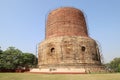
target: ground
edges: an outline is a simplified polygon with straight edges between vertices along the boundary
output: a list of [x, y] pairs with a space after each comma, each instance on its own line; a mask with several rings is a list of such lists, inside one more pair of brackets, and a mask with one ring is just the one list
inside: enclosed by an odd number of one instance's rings
[[0, 80], [120, 80], [120, 73], [116, 73], [112, 74], [114, 73], [110, 74], [40, 74], [26, 73], [0, 73]]

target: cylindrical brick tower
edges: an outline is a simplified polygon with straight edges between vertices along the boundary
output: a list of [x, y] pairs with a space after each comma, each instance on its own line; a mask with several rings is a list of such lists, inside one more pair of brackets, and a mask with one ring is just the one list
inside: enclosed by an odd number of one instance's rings
[[80, 72], [82, 70], [78, 70], [81, 69], [90, 72], [102, 71], [102, 69], [100, 57], [99, 49], [97, 44], [96, 41], [89, 37], [87, 29], [86, 22], [84, 17], [83, 12], [78, 9], [70, 7], [62, 7], [64, 8], [59, 8], [49, 13], [48, 18], [46, 24], [46, 31], [45, 40], [39, 44], [38, 57], [38, 64], [40, 69], [50, 69], [51, 72], [51, 70], [62, 71], [58, 69], [65, 69], [64, 71], [68, 70], [68, 73], [69, 72], [73, 72], [68, 69], [73, 69], [71, 70]]
[[80, 10], [73, 8], [65, 7], [67, 8], [60, 8], [53, 11], [48, 15], [48, 18], [46, 26], [46, 39], [49, 38], [53, 37], [68, 36], [83, 36], [88, 37], [87, 27], [86, 24], [85, 19], [83, 14]]

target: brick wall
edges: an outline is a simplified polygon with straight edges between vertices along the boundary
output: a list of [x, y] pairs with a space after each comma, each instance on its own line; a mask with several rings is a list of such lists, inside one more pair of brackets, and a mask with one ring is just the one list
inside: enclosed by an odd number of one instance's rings
[[87, 28], [85, 20], [83, 13], [79, 10], [74, 8], [60, 8], [58, 9], [57, 9], [53, 11], [48, 15], [48, 19], [46, 23], [46, 38], [56, 37], [61, 36], [88, 36]]

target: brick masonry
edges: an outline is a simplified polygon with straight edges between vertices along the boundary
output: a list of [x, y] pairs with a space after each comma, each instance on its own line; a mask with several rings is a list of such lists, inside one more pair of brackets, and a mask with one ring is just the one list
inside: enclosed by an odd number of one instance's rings
[[103, 67], [101, 64], [101, 62], [99, 48], [95, 40], [89, 37], [87, 29], [86, 22], [84, 17], [83, 12], [78, 9], [69, 7], [65, 7], [63, 8], [59, 8], [49, 13], [48, 18], [46, 24], [46, 37], [44, 41], [39, 44], [38, 57], [38, 64], [40, 69], [45, 68], [55, 68], [55, 70], [59, 68], [64, 68], [81, 69], [79, 68], [83, 69], [83, 68], [89, 72], [89, 71], [94, 72], [99, 71], [103, 71]]
[[58, 9], [57, 9], [51, 12], [48, 16], [48, 18], [46, 26], [46, 38], [56, 37], [63, 36], [88, 36], [88, 35], [85, 19], [83, 14], [80, 10], [73, 8], [60, 8]]

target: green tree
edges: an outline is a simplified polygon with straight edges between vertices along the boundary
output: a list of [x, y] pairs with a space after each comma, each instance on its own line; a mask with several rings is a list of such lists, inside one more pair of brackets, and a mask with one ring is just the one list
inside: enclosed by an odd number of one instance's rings
[[33, 67], [37, 65], [37, 57], [31, 53], [23, 53], [22, 56], [23, 60], [22, 58], [24, 67], [29, 68], [29, 67]]
[[0, 70], [2, 68], [3, 64], [3, 60], [2, 55], [3, 51], [1, 50], [1, 46], [0, 49]]
[[110, 63], [106, 64], [107, 68], [115, 72], [120, 72], [120, 58], [114, 58]]
[[0, 48], [0, 69], [8, 69], [12, 70], [19, 69], [27, 68], [34, 67], [37, 65], [37, 57], [31, 53], [24, 53], [18, 49], [17, 49], [14, 47], [10, 47], [8, 48], [4, 51], [3, 52]]
[[2, 55], [3, 61], [3, 68], [8, 69], [16, 69], [18, 67], [20, 60], [20, 56], [22, 55], [22, 51], [19, 50], [14, 47], [9, 47], [8, 49], [4, 51]]
[[0, 48], [0, 53], [1, 55], [3, 51], [1, 50], [1, 46]]

